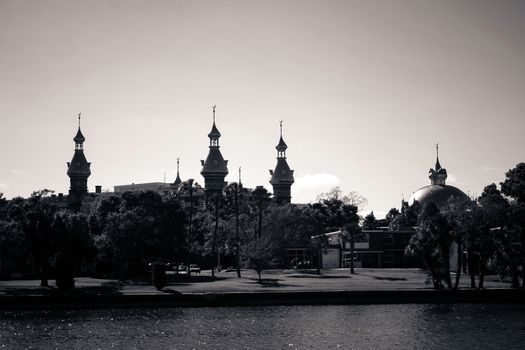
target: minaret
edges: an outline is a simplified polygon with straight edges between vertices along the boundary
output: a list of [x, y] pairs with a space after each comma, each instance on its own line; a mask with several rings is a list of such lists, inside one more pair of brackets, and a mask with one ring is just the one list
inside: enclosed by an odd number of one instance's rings
[[179, 162], [180, 158], [177, 158], [177, 175], [173, 185], [177, 188], [179, 187], [179, 186], [182, 182], [181, 177], [180, 179], [179, 168]]
[[441, 167], [439, 160], [439, 143], [437, 143], [436, 146], [436, 160], [435, 169], [430, 168], [429, 172], [429, 176], [432, 185], [438, 185], [445, 186], [445, 182], [447, 178], [447, 173], [446, 169]]
[[216, 126], [215, 121], [215, 110], [216, 106], [213, 106], [213, 124], [212, 129], [208, 136], [210, 140], [209, 151], [208, 155], [205, 161], [201, 160], [202, 167], [201, 174], [204, 178], [205, 182], [205, 194], [208, 199], [214, 193], [220, 193], [226, 185], [224, 179], [228, 173], [227, 164], [228, 161], [224, 159], [220, 151], [219, 140], [221, 135]]
[[79, 112], [78, 117], [78, 130], [76, 136], [74, 137], [75, 147], [74, 155], [71, 161], [67, 163], [68, 167], [67, 175], [70, 177], [70, 187], [68, 199], [69, 203], [69, 208], [75, 210], [79, 210], [80, 208], [83, 196], [88, 193], [87, 180], [91, 173], [90, 168], [90, 164], [87, 160], [84, 154], [83, 145], [85, 138], [82, 133], [80, 127], [80, 121], [81, 115]]
[[277, 203], [282, 204], [291, 203], [291, 187], [294, 182], [293, 172], [290, 168], [286, 160], [286, 152], [287, 146], [282, 137], [282, 121], [280, 121], [280, 139], [278, 145], [276, 146], [277, 154], [277, 164], [274, 171], [270, 170], [271, 179], [270, 182], [273, 187], [273, 191], [274, 199]]

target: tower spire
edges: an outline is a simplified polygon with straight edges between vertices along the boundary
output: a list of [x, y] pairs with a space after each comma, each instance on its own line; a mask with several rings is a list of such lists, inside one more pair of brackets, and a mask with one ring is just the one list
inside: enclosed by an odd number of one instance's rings
[[78, 127], [80, 130], [81, 118], [81, 112], [79, 112], [78, 115]]
[[216, 105], [214, 105], [212, 106], [213, 114], [213, 122], [215, 125], [215, 113]]
[[436, 161], [435, 168], [429, 170], [429, 176], [432, 185], [445, 185], [445, 182], [447, 177], [447, 173], [446, 169], [442, 168], [439, 161], [439, 143], [436, 143]]
[[439, 162], [439, 143], [440, 142], [436, 143], [436, 162], [435, 169], [436, 171], [442, 168], [441, 167], [441, 166]]
[[286, 158], [286, 154], [285, 152], [287, 148], [287, 146], [283, 139], [282, 134], [282, 125], [283, 121], [281, 119], [280, 124], [280, 137], [278, 145], [276, 147], [277, 153], [277, 157], [280, 158]]
[[238, 170], [238, 185], [241, 186], [241, 168], [239, 165]]
[[180, 159], [181, 158], [177, 157], [177, 174], [176, 178], [174, 182], [174, 185], [177, 186], [181, 184], [182, 182], [182, 181], [179, 174], [179, 163]]

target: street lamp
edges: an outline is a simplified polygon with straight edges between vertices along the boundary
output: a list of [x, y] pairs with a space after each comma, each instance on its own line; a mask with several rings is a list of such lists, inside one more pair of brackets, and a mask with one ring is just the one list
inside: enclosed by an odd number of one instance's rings
[[190, 266], [191, 262], [191, 245], [192, 227], [193, 205], [193, 185], [194, 179], [189, 178], [187, 182], [188, 182], [190, 199], [190, 216], [189, 220], [188, 241], [188, 258], [187, 271], [189, 277], [191, 274], [191, 270]]

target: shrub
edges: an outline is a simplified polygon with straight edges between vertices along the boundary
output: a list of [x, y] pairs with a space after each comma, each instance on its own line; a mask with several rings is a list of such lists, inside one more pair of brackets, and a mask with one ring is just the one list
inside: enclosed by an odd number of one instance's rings
[[158, 260], [152, 264], [152, 275], [153, 283], [157, 290], [161, 290], [162, 288], [166, 286], [167, 282], [166, 273], [166, 266], [162, 261]]
[[58, 289], [65, 290], [69, 290], [74, 288], [74, 279], [73, 262], [71, 256], [66, 253], [60, 252], [55, 255], [55, 264], [56, 284]]

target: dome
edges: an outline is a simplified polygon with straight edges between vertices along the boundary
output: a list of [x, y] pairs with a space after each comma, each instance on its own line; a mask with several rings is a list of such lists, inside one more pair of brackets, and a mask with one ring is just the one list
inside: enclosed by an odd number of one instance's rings
[[219, 149], [211, 147], [209, 153], [205, 161], [201, 161], [203, 167], [201, 171], [201, 175], [210, 174], [219, 174], [228, 175], [227, 162], [223, 157]]
[[290, 169], [290, 168], [286, 160], [282, 158], [278, 158], [278, 161], [275, 170], [270, 170], [271, 178], [270, 182], [272, 185], [281, 183], [282, 184], [291, 184], [295, 181], [293, 175], [294, 171]]
[[212, 128], [212, 129], [208, 135], [209, 138], [212, 139], [219, 139], [221, 136], [221, 134], [217, 128], [215, 123], [214, 121]]
[[85, 138], [82, 133], [79, 126], [76, 136], [75, 135], [74, 139], [73, 139], [76, 144], [82, 144], [85, 140]]
[[422, 208], [428, 202], [433, 202], [440, 210], [444, 207], [451, 198], [468, 199], [468, 196], [464, 192], [457, 188], [453, 186], [447, 185], [429, 185], [421, 188], [414, 192], [407, 203], [412, 206], [416, 200]]
[[91, 174], [90, 169], [90, 164], [85, 157], [84, 152], [80, 151], [75, 151], [74, 155], [71, 161], [67, 163], [68, 167], [67, 176], [84, 176], [88, 177]]
[[276, 149], [280, 152], [282, 152], [286, 150], [287, 148], [287, 146], [282, 137], [281, 135], [278, 145], [277, 144]]

